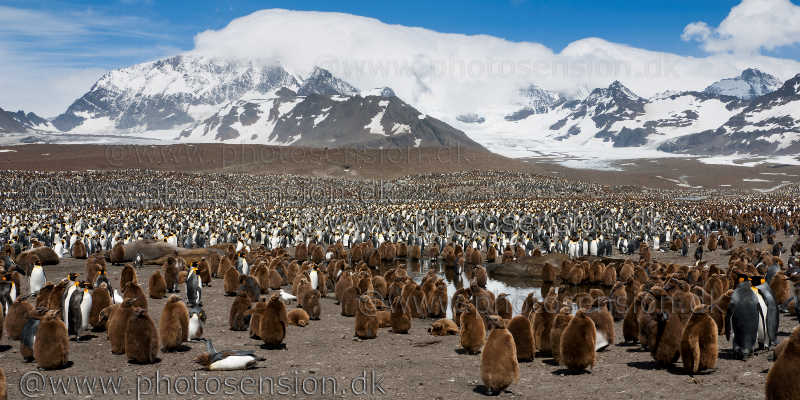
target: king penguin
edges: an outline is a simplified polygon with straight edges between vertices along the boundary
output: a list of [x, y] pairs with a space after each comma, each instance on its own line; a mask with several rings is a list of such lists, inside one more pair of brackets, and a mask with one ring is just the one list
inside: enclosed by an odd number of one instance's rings
[[201, 293], [202, 289], [201, 282], [197, 273], [197, 263], [193, 262], [186, 279], [187, 303], [190, 306], [202, 305], [201, 297]]
[[46, 282], [46, 278], [45, 273], [41, 265], [35, 264], [32, 269], [30, 275], [29, 281], [30, 293], [38, 293], [40, 289], [44, 286]]
[[89, 291], [91, 284], [87, 282], [81, 282], [71, 294], [67, 302], [68, 309], [65, 307], [65, 316], [68, 335], [74, 335], [76, 340], [80, 337], [81, 332], [89, 329], [89, 318], [92, 306], [92, 297]]

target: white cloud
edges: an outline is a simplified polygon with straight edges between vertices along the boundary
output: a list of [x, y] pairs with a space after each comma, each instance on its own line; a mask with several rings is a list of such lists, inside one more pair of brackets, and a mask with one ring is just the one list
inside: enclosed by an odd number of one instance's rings
[[794, 4], [789, 0], [744, 0], [739, 4], [733, 7], [725, 19], [715, 28], [709, 27], [706, 22], [694, 22], [685, 27], [682, 38], [687, 41], [694, 40], [700, 43], [705, 50], [712, 53], [728, 52], [737, 53], [757, 53], [763, 50], [773, 50], [779, 47], [800, 43], [800, 6]]
[[[9, 110], [21, 109], [34, 112], [42, 116], [54, 116], [62, 112], [76, 99], [89, 89], [94, 82], [106, 71], [109, 65], [120, 66], [177, 53], [181, 50], [168, 45], [157, 45], [158, 42], [169, 42], [169, 37], [151, 21], [136, 16], [110, 16], [91, 9], [76, 11], [63, 10], [59, 12], [0, 6], [0, 76], [4, 77], [0, 82], [0, 107]], [[116, 39], [141, 43], [120, 45]]]
[[719, 79], [737, 75], [745, 68], [756, 67], [786, 80], [800, 70], [800, 62], [756, 55], [744, 57], [722, 54], [699, 58], [646, 50], [593, 38], [575, 41], [558, 53], [538, 43], [509, 41], [485, 35], [444, 34], [421, 28], [385, 24], [375, 19], [337, 13], [264, 10], [234, 20], [221, 30], [202, 32], [195, 37], [195, 53], [210, 56], [257, 58], [279, 61], [292, 72], [306, 75], [315, 64], [326, 68], [360, 88], [390, 86], [403, 98], [431, 115], [476, 111], [501, 104], [508, 104], [516, 89], [531, 83], [553, 90], [573, 92], [583, 87], [604, 87], [614, 80], [619, 80], [641, 95], [646, 97], [665, 90], [699, 90]]

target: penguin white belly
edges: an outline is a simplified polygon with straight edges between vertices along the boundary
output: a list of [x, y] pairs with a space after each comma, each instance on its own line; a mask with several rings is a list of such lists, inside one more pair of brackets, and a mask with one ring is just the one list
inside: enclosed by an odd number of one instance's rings
[[246, 260], [243, 260], [242, 263], [242, 271], [244, 275], [249, 275], [250, 268]]
[[313, 270], [309, 273], [310, 277], [312, 289], [318, 289], [318, 275], [317, 271]]
[[230, 356], [223, 359], [210, 364], [209, 368], [210, 370], [223, 371], [245, 369], [249, 367], [254, 365], [256, 362], [255, 358], [251, 356]]
[[12, 280], [11, 285], [11, 287], [9, 293], [10, 299], [12, 304], [16, 301], [17, 295], [17, 289], [15, 284]]
[[193, 314], [189, 321], [189, 339], [198, 339], [202, 337], [202, 327], [200, 319], [197, 314]]
[[89, 319], [90, 313], [92, 306], [92, 298], [91, 294], [86, 291], [83, 296], [82, 301], [80, 305], [80, 310], [82, 319], [80, 330], [89, 330]]
[[31, 293], [39, 292], [42, 287], [44, 286], [45, 282], [45, 277], [42, 268], [34, 268], [31, 273], [30, 282], [30, 289]]
[[63, 321], [67, 327], [68, 328], [69, 326], [69, 322], [68, 324], [69, 318], [69, 305], [71, 297], [74, 292], [76, 288], [73, 284], [69, 288], [63, 304], [62, 306], [63, 314]]
[[765, 318], [768, 312], [766, 304], [762, 296], [758, 292], [756, 294], [761, 312], [759, 315], [759, 319], [757, 337], [757, 342], [762, 348], [766, 340], [766, 323]]
[[123, 302], [123, 298], [120, 294], [117, 289], [114, 289], [113, 292], [113, 303], [116, 304], [120, 304]]

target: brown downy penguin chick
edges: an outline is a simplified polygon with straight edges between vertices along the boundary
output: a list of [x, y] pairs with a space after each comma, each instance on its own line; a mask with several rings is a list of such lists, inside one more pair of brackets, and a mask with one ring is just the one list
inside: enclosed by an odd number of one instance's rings
[[127, 325], [131, 315], [133, 315], [135, 299], [127, 299], [118, 307], [112, 312], [108, 319], [107, 326], [107, 333], [111, 346], [112, 354], [125, 354], [125, 337], [127, 330]]
[[528, 316], [534, 312], [534, 307], [537, 303], [535, 297], [534, 292], [530, 292], [526, 297], [523, 303], [522, 308], [520, 315], [527, 317], [532, 319], [532, 316]]
[[411, 327], [411, 317], [405, 310], [401, 297], [398, 296], [393, 299], [391, 306], [391, 331], [394, 333], [407, 334]]
[[103, 331], [107, 330], [109, 318], [122, 304], [111, 304], [100, 311], [97, 318], [97, 331]]
[[303, 295], [302, 302], [302, 308], [308, 313], [310, 320], [319, 320], [321, 312], [320, 298], [320, 294], [319, 290], [314, 289], [306, 291]]
[[797, 369], [800, 364], [800, 326], [794, 328], [790, 336], [781, 343], [782, 350], [769, 370], [766, 380], [765, 390], [767, 400], [781, 400], [796, 399], [800, 390], [800, 380], [796, 379]]
[[558, 299], [556, 295], [548, 295], [542, 304], [538, 307], [534, 313], [532, 325], [534, 330], [534, 340], [538, 350], [549, 354], [552, 350], [550, 343], [550, 331], [552, 324], [559, 309]]
[[47, 308], [49, 301], [50, 295], [56, 286], [52, 283], [48, 283], [40, 289], [36, 297], [36, 301], [35, 308], [42, 307]]
[[718, 330], [718, 334], [722, 334], [724, 332], [727, 310], [734, 292], [733, 288], [729, 290], [715, 300], [713, 307], [711, 308], [710, 315], [715, 322], [717, 326]]
[[513, 336], [517, 354], [517, 360], [523, 362], [533, 361], [535, 356], [536, 348], [533, 329], [529, 319], [521, 314], [512, 318], [508, 325], [507, 329]]
[[155, 270], [151, 275], [148, 281], [148, 285], [149, 297], [153, 299], [161, 299], [166, 296], [167, 288], [166, 282], [159, 270]]
[[47, 308], [51, 310], [60, 310], [63, 306], [63, 297], [66, 290], [71, 285], [78, 275], [71, 272], [66, 279], [60, 281], [53, 289], [50, 293], [47, 305]]
[[377, 275], [372, 278], [372, 283], [375, 291], [383, 298], [387, 298], [388, 290], [388, 286], [386, 281], [383, 276]]
[[260, 289], [261, 294], [269, 294], [269, 277], [270, 271], [269, 267], [262, 265], [254, 267], [256, 268], [251, 273], [257, 282]]
[[279, 290], [284, 283], [283, 279], [277, 269], [270, 269], [269, 274], [269, 285], [270, 289], [275, 290]]
[[619, 321], [625, 318], [628, 308], [628, 301], [627, 294], [623, 282], [617, 282], [611, 291], [609, 298], [611, 306], [611, 310], [614, 321]]
[[508, 298], [506, 293], [502, 293], [497, 296], [495, 303], [495, 313], [502, 318], [507, 320], [512, 318], [513, 310], [511, 303]]
[[149, 364], [156, 362], [159, 349], [159, 339], [158, 332], [152, 319], [148, 314], [146, 309], [136, 307], [132, 312], [128, 320], [125, 336], [125, 353], [130, 363]]
[[143, 291], [139, 285], [134, 281], [127, 282], [127, 286], [123, 287], [123, 300], [128, 299], [135, 299], [134, 306], [142, 308], [147, 309], [147, 299]]
[[476, 354], [480, 352], [484, 345], [485, 333], [485, 325], [483, 319], [479, 314], [473, 303], [466, 303], [461, 311], [460, 336], [460, 344], [464, 350], [471, 354]]
[[76, 259], [86, 259], [87, 257], [87, 252], [86, 247], [82, 241], [83, 240], [77, 240], [72, 247], [71, 252], [72, 257]]
[[280, 346], [284, 340], [288, 323], [288, 319], [286, 307], [280, 298], [280, 294], [274, 294], [269, 300], [267, 304], [267, 310], [263, 315], [260, 322], [259, 336], [267, 347], [271, 347]]
[[232, 260], [227, 256], [222, 256], [217, 268], [217, 273], [216, 277], [222, 277], [224, 278], [227, 273], [231, 269], [235, 269]]
[[478, 266], [473, 267], [472, 271], [473, 273], [473, 278], [479, 286], [485, 290], [488, 279], [487, 272], [484, 267], [478, 265]]
[[171, 295], [164, 306], [159, 323], [160, 339], [162, 346], [162, 351], [167, 352], [180, 349], [183, 343], [188, 341], [189, 327], [189, 314], [188, 309], [183, 301], [176, 295]]
[[288, 324], [296, 326], [303, 327], [307, 326], [310, 318], [308, 314], [303, 308], [297, 308], [292, 310], [287, 313], [287, 320]]
[[459, 335], [459, 329], [457, 325], [452, 319], [443, 318], [434, 322], [428, 330], [428, 333], [433, 336], [440, 336]]
[[550, 332], [550, 338], [553, 358], [556, 362], [560, 362], [560, 348], [561, 338], [564, 330], [571, 320], [572, 318], [571, 311], [571, 307], [562, 307], [561, 311], [557, 314]]
[[506, 329], [503, 320], [498, 316], [493, 316], [490, 319], [490, 333], [481, 355], [481, 362], [480, 369], [482, 381], [491, 393], [498, 393], [504, 390], [510, 385], [519, 381], [519, 367], [517, 359], [517, 351], [514, 338], [510, 332]]
[[789, 301], [792, 296], [792, 288], [789, 281], [786, 276], [782, 272], [778, 272], [772, 279], [769, 284], [771, 290], [773, 294], [775, 302], [779, 307], [785, 304]]
[[210, 287], [212, 278], [211, 276], [210, 267], [208, 262], [204, 256], [198, 263], [198, 267], [197, 273], [200, 278], [202, 286]]
[[249, 297], [251, 302], [255, 302], [259, 299], [261, 294], [261, 290], [257, 282], [253, 276], [241, 274], [239, 277], [240, 282], [240, 286], [239, 290], [244, 290]]
[[689, 373], [696, 373], [715, 369], [718, 356], [718, 332], [716, 324], [709, 314], [709, 306], [697, 306], [683, 331], [680, 347], [681, 356], [684, 367]]
[[240, 275], [238, 271], [234, 268], [230, 268], [225, 272], [224, 279], [224, 290], [225, 296], [236, 296], [240, 283]]
[[163, 276], [165, 283], [166, 290], [170, 293], [174, 293], [178, 291], [178, 276], [179, 272], [177, 266], [177, 260], [173, 257], [169, 257], [163, 267]]
[[596, 345], [596, 351], [601, 351], [605, 349], [610, 345], [615, 343], [614, 321], [607, 307], [607, 298], [603, 297], [595, 299], [592, 309], [587, 314], [594, 322], [597, 335], [595, 343]]
[[670, 312], [672, 309], [672, 299], [661, 287], [654, 287], [650, 289], [656, 297], [656, 305], [655, 321], [658, 325], [652, 341], [650, 341], [655, 345], [649, 346], [653, 359], [660, 365], [667, 366], [676, 362], [680, 356], [680, 346], [684, 325], [681, 321], [679, 312]]
[[234, 300], [229, 313], [229, 319], [230, 329], [234, 331], [244, 331], [248, 329], [249, 323], [249, 313], [246, 312], [251, 309], [251, 303], [250, 298], [245, 291], [240, 290]]
[[561, 336], [560, 348], [559, 353], [560, 363], [571, 370], [583, 370], [588, 369], [594, 366], [596, 358], [595, 347], [595, 341], [596, 335], [594, 323], [582, 310], [578, 311], [565, 328]]
[[[19, 340], [21, 336], [28, 315], [33, 313], [35, 310], [34, 306], [18, 296], [14, 303], [11, 304], [6, 314], [4, 323], [6, 332], [10, 340]], [[60, 311], [60, 307], [53, 311]]]
[[96, 289], [92, 291], [92, 306], [89, 317], [89, 322], [95, 331], [102, 331], [106, 329], [106, 320], [101, 320], [100, 315], [101, 311], [112, 304], [112, 299], [106, 283], [102, 282]]
[[344, 292], [341, 301], [341, 316], [352, 317], [356, 315], [356, 311], [358, 307], [358, 301], [359, 296], [357, 287], [353, 286], [349, 286]]
[[352, 282], [350, 271], [345, 270], [339, 277], [334, 289], [334, 293], [338, 304], [341, 304], [344, 294], [349, 288], [353, 286], [353, 280]]
[[34, 357], [39, 368], [46, 369], [56, 369], [65, 366], [69, 361], [69, 342], [66, 326], [59, 316], [59, 312], [55, 310], [51, 310], [42, 318], [38, 328], [34, 345]]
[[639, 311], [641, 307], [641, 303], [644, 293], [639, 293], [629, 305], [623, 321], [623, 336], [625, 343], [635, 343], [639, 341], [639, 333], [640, 333], [638, 317]]
[[125, 288], [128, 282], [133, 282], [138, 283], [138, 281], [135, 269], [131, 264], [126, 264], [123, 268], [120, 277], [120, 288]]
[[359, 297], [355, 318], [355, 336], [361, 339], [372, 339], [377, 337], [378, 329], [377, 311], [371, 298], [367, 295], [363, 295]]
[[436, 282], [433, 290], [430, 295], [431, 296], [425, 295], [425, 306], [428, 318], [442, 318], [446, 316], [447, 304], [447, 289], [445, 281], [440, 279]]
[[260, 323], [262, 317], [267, 310], [267, 303], [263, 297], [260, 301], [256, 302], [255, 306], [246, 312], [250, 315], [249, 330], [249, 334], [252, 339], [260, 339], [259, 335]]

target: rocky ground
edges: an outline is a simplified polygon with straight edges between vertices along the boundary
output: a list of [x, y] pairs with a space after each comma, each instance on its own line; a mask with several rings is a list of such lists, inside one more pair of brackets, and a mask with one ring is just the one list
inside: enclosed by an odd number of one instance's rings
[[[283, 350], [262, 349], [259, 342], [248, 337], [247, 333], [229, 331], [228, 314], [233, 298], [224, 296], [222, 280], [214, 280], [212, 286], [203, 290], [204, 305], [208, 318], [204, 336], [212, 338], [217, 349], [250, 349], [266, 359], [254, 370], [229, 372], [206, 372], [191, 360], [206, 348], [202, 342], [190, 343], [187, 352], [160, 353], [160, 362], [153, 365], [131, 365], [124, 355], [112, 355], [105, 333], [97, 333], [89, 340], [70, 343], [71, 367], [56, 371], [38, 371], [34, 363], [24, 363], [19, 353], [19, 343], [4, 337], [0, 343], [0, 363], [8, 377], [9, 398], [23, 398], [19, 379], [46, 377], [44, 392], [35, 391], [37, 381], [23, 383], [28, 394], [54, 398], [52, 380], [79, 378], [83, 394], [78, 395], [76, 381], [69, 381], [66, 397], [63, 388], [55, 388], [57, 398], [113, 398], [111, 391], [103, 393], [99, 381], [95, 382], [92, 394], [88, 394], [83, 378], [123, 377], [119, 391], [123, 398], [155, 398], [156, 373], [161, 378], [158, 398], [216, 398], [223, 393], [228, 398], [247, 398], [258, 393], [260, 380], [262, 397], [273, 397], [287, 392], [300, 398], [312, 392], [318, 397], [350, 397], [361, 393], [365, 382], [367, 397], [408, 398], [474, 398], [483, 396], [480, 375], [480, 355], [460, 354], [458, 336], [434, 337], [426, 332], [433, 320], [414, 320], [410, 334], [395, 334], [383, 328], [375, 340], [354, 340], [354, 319], [341, 316], [332, 294], [322, 300], [322, 318], [306, 327], [289, 327]], [[528, 363], [521, 363], [521, 380], [499, 396], [504, 398], [615, 399], [724, 399], [763, 398], [764, 384], [770, 363], [767, 350], [746, 361], [733, 360], [729, 352], [730, 344], [721, 336], [718, 370], [712, 374], [691, 376], [682, 372], [680, 361], [674, 368], [662, 369], [656, 367], [649, 353], [636, 346], [617, 344], [598, 354], [597, 363], [590, 373], [575, 375], [554, 364], [551, 358], [543, 355]], [[47, 267], [48, 278], [55, 281], [70, 271], [84, 272], [83, 260], [65, 259], [60, 265]], [[782, 314], [779, 340], [783, 340], [797, 324], [796, 318]], [[149, 300], [149, 314], [157, 324], [166, 299]], [[655, 259], [688, 263], [693, 261], [671, 253], [655, 253]], [[145, 290], [148, 277], [158, 267], [145, 265], [137, 277]], [[728, 257], [723, 251], [708, 254], [710, 262], [725, 264]], [[111, 282], [117, 287], [121, 267], [109, 267]], [[331, 380], [327, 380], [324, 394], [320, 381], [330, 377], [337, 379], [337, 388], [332, 396]], [[616, 324], [616, 342], [622, 341], [621, 322]], [[277, 386], [278, 377], [288, 378], [289, 386]], [[371, 393], [373, 380], [383, 389]], [[269, 377], [276, 383], [270, 393]], [[365, 381], [352, 379], [367, 374]], [[197, 375], [197, 391], [193, 386]]]

